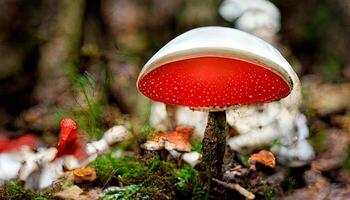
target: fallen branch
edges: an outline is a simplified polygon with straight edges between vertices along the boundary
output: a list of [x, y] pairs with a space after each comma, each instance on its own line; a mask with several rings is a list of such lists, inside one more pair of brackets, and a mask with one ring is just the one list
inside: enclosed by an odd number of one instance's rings
[[248, 199], [255, 199], [255, 195], [244, 188], [238, 184], [236, 183], [227, 183], [214, 178], [212, 180], [220, 185], [221, 185], [228, 189], [235, 190], [237, 191]]

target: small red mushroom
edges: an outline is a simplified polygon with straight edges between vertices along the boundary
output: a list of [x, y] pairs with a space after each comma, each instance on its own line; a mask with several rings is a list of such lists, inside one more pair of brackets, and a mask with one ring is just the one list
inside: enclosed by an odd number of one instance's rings
[[77, 126], [77, 124], [71, 119], [66, 118], [66, 119], [61, 120], [60, 125], [61, 130], [60, 131], [59, 136], [59, 140], [57, 146], [57, 151], [56, 158], [63, 157], [61, 156], [68, 155], [74, 155], [79, 161], [83, 161], [84, 160], [88, 157], [84, 147], [84, 143], [81, 137], [78, 133]]
[[191, 136], [193, 132], [193, 127], [179, 126], [177, 128], [176, 126], [176, 131], [170, 133], [165, 136], [166, 137], [165, 144], [165, 148], [169, 150], [176, 150], [182, 152], [187, 152], [191, 151], [191, 145], [189, 142], [190, 136]]
[[191, 151], [191, 145], [189, 141], [194, 129], [192, 127], [182, 126], [178, 126], [174, 132], [168, 133], [160, 132], [154, 135], [147, 140], [147, 142], [142, 145], [143, 148], [149, 150], [159, 150], [165, 148], [170, 151], [174, 150], [182, 152], [187, 152]]

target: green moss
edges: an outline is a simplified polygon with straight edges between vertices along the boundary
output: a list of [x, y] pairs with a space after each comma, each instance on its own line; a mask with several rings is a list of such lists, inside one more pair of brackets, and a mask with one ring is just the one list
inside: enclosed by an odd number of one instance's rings
[[175, 173], [177, 180], [176, 186], [181, 190], [186, 190], [192, 186], [192, 183], [196, 183], [197, 182], [196, 177], [198, 176], [198, 172], [192, 167], [188, 165], [187, 165], [183, 168], [178, 170], [177, 169]]
[[192, 151], [195, 151], [199, 153], [202, 153], [202, 142], [198, 140], [199, 141], [194, 141], [192, 144]]
[[9, 199], [23, 199], [23, 200], [27, 199], [31, 199], [32, 195], [32, 193], [22, 187], [19, 182], [10, 182], [7, 186], [7, 192]]
[[142, 136], [147, 137], [152, 136], [150, 135], [154, 134], [155, 130], [149, 123], [148, 121], [144, 123], [141, 128]]
[[90, 164], [95, 170], [97, 174], [97, 175], [101, 181], [101, 182], [105, 183], [114, 172], [114, 158], [112, 158], [108, 155], [104, 156], [102, 156], [98, 157], [95, 161]]
[[102, 184], [105, 184], [112, 175], [118, 176], [120, 181], [126, 186], [130, 186], [130, 189], [135, 189], [134, 186], [138, 188], [136, 193], [131, 192], [125, 188], [119, 191], [115, 191], [107, 198], [112, 198], [113, 195], [117, 199], [122, 199], [127, 196], [127, 197], [132, 199], [147, 198], [153, 199], [167, 196], [167, 198], [175, 198], [176, 192], [184, 192], [192, 195], [194, 199], [203, 199], [203, 196], [207, 195], [203, 190], [203, 184], [202, 184], [199, 172], [190, 166], [186, 165], [184, 168], [180, 169], [172, 162], [168, 162], [156, 157], [152, 160], [147, 162], [140, 161], [135, 158], [126, 157], [122, 158], [114, 158], [109, 155], [98, 157], [91, 165], [95, 169], [98, 176], [101, 180]]
[[192, 194], [192, 199], [207, 199], [209, 194], [205, 191], [203, 189], [204, 184], [201, 179], [200, 176], [199, 172], [192, 167], [188, 165], [186, 165], [181, 169], [175, 170], [175, 174], [177, 181], [176, 185], [179, 191], [184, 191]]
[[45, 194], [35, 192], [24, 188], [19, 181], [13, 181], [15, 182], [10, 182], [4, 186], [4, 188], [0, 190], [1, 191], [0, 198], [1, 199], [19, 200], [17, 199], [25, 200], [49, 200], [54, 198], [49, 194], [45, 193]]

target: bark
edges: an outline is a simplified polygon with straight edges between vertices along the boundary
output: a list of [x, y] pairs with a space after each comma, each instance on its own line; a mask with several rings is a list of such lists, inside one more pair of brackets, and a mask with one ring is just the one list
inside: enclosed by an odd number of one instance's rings
[[226, 121], [226, 115], [225, 111], [221, 111], [217, 112], [209, 112], [208, 123], [205, 132], [204, 138], [202, 142], [203, 155], [203, 159], [201, 164], [205, 169], [210, 171], [212, 177], [220, 177], [222, 173], [221, 172], [225, 150], [226, 144], [226, 135], [228, 131], [228, 127]]

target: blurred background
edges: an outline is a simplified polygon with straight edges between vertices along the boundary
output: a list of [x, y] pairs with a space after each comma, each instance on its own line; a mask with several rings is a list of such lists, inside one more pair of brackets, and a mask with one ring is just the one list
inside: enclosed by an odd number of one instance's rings
[[[0, 134], [13, 137], [29, 132], [35, 133], [49, 144], [55, 144], [59, 120], [65, 117], [71, 117], [77, 120], [82, 130], [89, 133], [87, 137], [98, 138], [105, 129], [117, 123], [127, 124], [136, 131], [145, 128], [143, 124], [148, 119], [150, 102], [138, 93], [135, 85], [138, 74], [142, 66], [154, 53], [175, 36], [195, 27], [213, 25], [233, 27], [235, 22], [226, 22], [218, 13], [221, 0], [106, 0], [99, 1], [89, 0], [56, 0], [0, 0]], [[326, 139], [323, 131], [333, 127], [348, 131], [346, 135], [349, 139], [350, 76], [350, 2], [346, 0], [272, 0], [281, 12], [281, 28], [273, 40], [275, 45], [290, 62], [302, 80], [304, 100], [303, 109], [308, 118], [316, 151], [324, 149], [322, 141]]]

